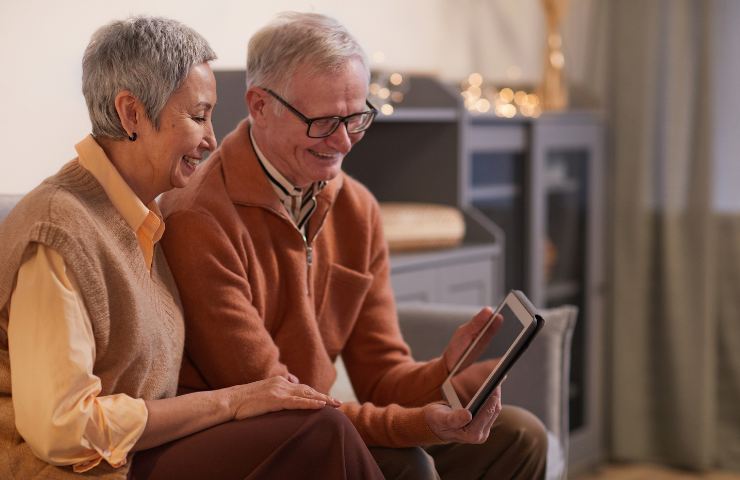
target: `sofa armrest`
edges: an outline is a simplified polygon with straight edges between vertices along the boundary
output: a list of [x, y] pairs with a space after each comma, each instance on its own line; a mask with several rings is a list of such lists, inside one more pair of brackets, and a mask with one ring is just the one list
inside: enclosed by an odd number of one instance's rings
[[1, 223], [4, 219], [22, 197], [22, 195], [4, 194], [0, 194], [0, 221]]

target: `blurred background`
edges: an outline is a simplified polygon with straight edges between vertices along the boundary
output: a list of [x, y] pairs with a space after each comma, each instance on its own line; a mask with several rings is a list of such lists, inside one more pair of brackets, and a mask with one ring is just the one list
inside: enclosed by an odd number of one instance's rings
[[[91, 129], [81, 91], [81, 56], [92, 32], [106, 22], [134, 14], [155, 14], [179, 19], [205, 36], [220, 57], [213, 64], [220, 84], [216, 131], [221, 137], [244, 112], [241, 93], [248, 37], [281, 10], [323, 12], [343, 22], [367, 50], [373, 71], [370, 100], [381, 110], [377, 123], [345, 161], [347, 170], [367, 184], [380, 200], [444, 204], [464, 211], [469, 236], [479, 242], [489, 232], [493, 275], [482, 296], [459, 295], [451, 301], [470, 304], [493, 303], [509, 288], [521, 288], [541, 307], [574, 304], [580, 309], [572, 344], [567, 397], [570, 435], [570, 475], [575, 478], [736, 478], [740, 469], [740, 139], [740, 29], [740, 3], [736, 0], [382, 0], [355, 2], [337, 0], [249, 2], [240, 1], [132, 0], [125, 2], [28, 0], [23, 2], [0, 0], [0, 90], [5, 113], [0, 119], [5, 148], [0, 194], [25, 193], [75, 155], [73, 145]], [[394, 262], [399, 269], [416, 263], [407, 251]], [[398, 297], [406, 295], [402, 275], [393, 281]], [[625, 472], [621, 465], [640, 465]], [[407, 188], [412, 178], [418, 191]]]

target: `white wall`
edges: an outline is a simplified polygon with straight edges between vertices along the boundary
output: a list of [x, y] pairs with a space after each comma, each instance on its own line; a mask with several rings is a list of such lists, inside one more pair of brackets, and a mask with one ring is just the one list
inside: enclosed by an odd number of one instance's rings
[[[519, 67], [522, 82], [536, 83], [540, 75], [543, 40], [540, 0], [375, 0], [371, 2], [347, 0], [272, 0], [268, 2], [213, 0], [131, 0], [111, 2], [99, 0], [0, 0], [0, 90], [3, 112], [0, 116], [0, 134], [4, 142], [0, 193], [21, 193], [29, 190], [74, 156], [73, 145], [89, 131], [90, 127], [81, 91], [81, 56], [90, 36], [96, 28], [111, 20], [134, 14], [152, 14], [168, 16], [183, 21], [205, 36], [219, 56], [213, 68], [243, 68], [248, 37], [276, 13], [285, 10], [314, 11], [331, 15], [343, 22], [357, 37], [369, 54], [384, 51], [387, 66], [407, 71], [422, 71], [436, 73], [448, 79], [459, 79], [476, 70], [493, 79], [505, 79], [505, 70], [512, 65]], [[593, 43], [584, 39], [593, 33], [585, 20], [599, 0], [571, 0], [568, 28], [573, 52], [580, 56], [584, 47]], [[575, 75], [587, 78], [583, 63], [575, 57], [569, 66]]]

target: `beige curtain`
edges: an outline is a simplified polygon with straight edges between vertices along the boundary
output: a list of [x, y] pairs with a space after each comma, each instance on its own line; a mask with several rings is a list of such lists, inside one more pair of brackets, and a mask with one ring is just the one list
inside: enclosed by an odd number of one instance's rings
[[726, 468], [740, 471], [740, 213], [718, 215], [717, 221], [718, 227], [716, 258], [717, 258], [717, 339], [718, 367], [716, 375], [718, 379], [717, 392], [718, 405], [717, 418], [717, 452], [716, 459], [719, 465]]
[[609, 373], [611, 425], [610, 443], [612, 456], [618, 459], [663, 462], [691, 468], [740, 467], [740, 222], [731, 216], [719, 218], [712, 211], [712, 165], [709, 85], [711, 68], [710, 0], [622, 0], [609, 2], [610, 66], [609, 110], [612, 154], [610, 169], [612, 228], [610, 239], [612, 296], [610, 338], [611, 369]]

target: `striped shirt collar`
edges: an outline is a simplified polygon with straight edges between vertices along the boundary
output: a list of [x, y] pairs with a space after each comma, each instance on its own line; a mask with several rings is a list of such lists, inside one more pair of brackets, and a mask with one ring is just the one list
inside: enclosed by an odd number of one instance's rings
[[305, 232], [305, 226], [316, 208], [316, 196], [326, 185], [327, 181], [318, 181], [304, 188], [296, 187], [288, 180], [270, 163], [261, 150], [255, 140], [251, 128], [249, 132], [250, 139], [258, 160], [269, 181], [292, 220], [301, 232]]

